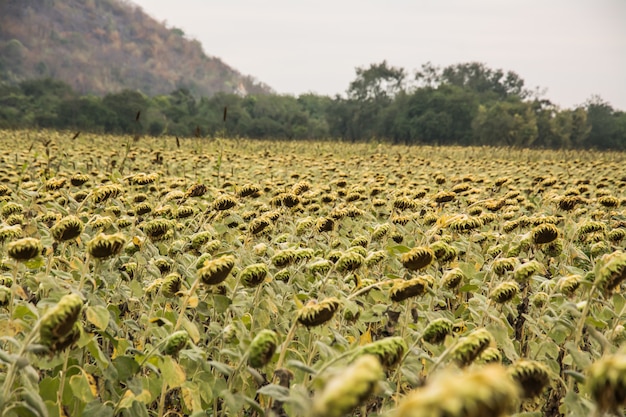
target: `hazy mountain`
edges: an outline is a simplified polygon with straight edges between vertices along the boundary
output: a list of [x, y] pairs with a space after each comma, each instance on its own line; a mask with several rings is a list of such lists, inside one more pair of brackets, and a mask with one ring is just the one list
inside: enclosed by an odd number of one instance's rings
[[68, 83], [79, 93], [103, 94], [124, 89], [139, 90], [148, 95], [169, 93], [179, 88], [186, 88], [196, 95], [210, 95], [216, 92], [266, 93], [272, 91], [268, 86], [238, 72], [216, 57], [207, 56], [198, 41], [187, 38], [182, 30], [168, 27], [152, 18], [131, 2], [119, 0], [0, 0], [0, 81], [14, 83], [33, 78], [52, 77]]

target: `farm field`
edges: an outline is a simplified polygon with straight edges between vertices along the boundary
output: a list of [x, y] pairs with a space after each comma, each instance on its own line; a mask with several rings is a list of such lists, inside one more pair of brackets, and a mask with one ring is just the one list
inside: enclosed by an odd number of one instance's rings
[[587, 151], [546, 151], [497, 148], [419, 147], [321, 142], [285, 142], [219, 139], [139, 138], [40, 131], [0, 131], [0, 416], [315, 416], [543, 416], [621, 415], [626, 403], [625, 298], [626, 236], [624, 154]]

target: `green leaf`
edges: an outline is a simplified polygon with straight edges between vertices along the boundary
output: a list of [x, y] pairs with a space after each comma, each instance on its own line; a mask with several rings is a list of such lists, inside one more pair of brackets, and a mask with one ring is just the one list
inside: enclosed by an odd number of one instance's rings
[[35, 411], [36, 415], [42, 417], [48, 417], [48, 411], [44, 402], [41, 397], [28, 390], [23, 390], [21, 393], [21, 397], [28, 406]]
[[95, 398], [93, 394], [88, 380], [84, 372], [71, 376], [69, 382], [70, 386], [72, 390], [73, 395], [84, 403], [90, 402]]
[[128, 379], [136, 373], [139, 369], [139, 365], [133, 357], [127, 356], [119, 356], [112, 360], [113, 366], [117, 369], [118, 373], [117, 379], [122, 382], [126, 381]]
[[112, 417], [114, 410], [108, 405], [102, 404], [100, 401], [96, 400], [87, 404], [84, 409], [82, 415], [90, 417]]
[[292, 367], [310, 374], [316, 375], [317, 371], [304, 363], [300, 361], [296, 360], [290, 360], [286, 362], [287, 367]]
[[39, 384], [39, 393], [42, 399], [51, 401], [56, 402], [57, 393], [59, 389], [60, 383], [58, 376], [53, 378], [49, 377], [43, 378]]
[[109, 362], [108, 358], [102, 351], [98, 345], [92, 337], [91, 340], [86, 345], [87, 349], [91, 355], [95, 358], [98, 365], [101, 369], [105, 369], [109, 367]]
[[108, 310], [103, 306], [88, 306], [86, 310], [86, 316], [87, 320], [91, 323], [98, 329], [102, 331], [106, 329], [108, 325], [110, 319], [110, 315]]
[[221, 295], [217, 294], [213, 294], [213, 306], [217, 313], [221, 314], [225, 312], [232, 303], [232, 300], [228, 297]]
[[289, 389], [285, 387], [275, 384], [269, 384], [257, 390], [258, 394], [266, 395], [279, 401], [286, 402], [289, 398]]
[[474, 292], [480, 289], [481, 288], [477, 285], [471, 284], [467, 284], [459, 288], [459, 292]]
[[167, 381], [169, 388], [176, 388], [180, 386], [185, 382], [186, 378], [186, 374], [182, 368], [172, 357], [168, 356], [163, 356], [159, 362], [159, 368], [162, 374], [162, 377]]

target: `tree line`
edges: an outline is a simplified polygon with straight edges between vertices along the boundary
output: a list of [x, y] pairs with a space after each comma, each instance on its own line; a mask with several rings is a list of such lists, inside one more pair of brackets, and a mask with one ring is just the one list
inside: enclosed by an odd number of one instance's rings
[[332, 97], [306, 93], [299, 96], [271, 94], [241, 96], [236, 94], [219, 93], [209, 97], [194, 97], [188, 89], [181, 88], [168, 94], [149, 97], [137, 91], [126, 90], [102, 96], [80, 95], [64, 82], [48, 78], [24, 81], [16, 85], [0, 84], [0, 128], [51, 128], [105, 133], [212, 137], [216, 136], [283, 139], [291, 140], [330, 139], [349, 141], [377, 140], [400, 144], [513, 146], [518, 147], [626, 149], [626, 113], [616, 109], [596, 95], [577, 108], [560, 108], [537, 92], [526, 88], [523, 80], [515, 72], [491, 69], [480, 63], [463, 63], [441, 68], [427, 63], [411, 77], [403, 68], [394, 67], [384, 62], [357, 69], [345, 95]]

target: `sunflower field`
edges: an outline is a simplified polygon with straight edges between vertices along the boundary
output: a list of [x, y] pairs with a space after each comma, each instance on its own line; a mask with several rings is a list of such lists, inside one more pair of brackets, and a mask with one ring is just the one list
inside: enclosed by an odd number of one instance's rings
[[376, 143], [301, 142], [212, 139], [147, 138], [26, 130], [0, 132], [0, 417], [27, 416], [297, 416], [320, 417], [363, 416], [424, 417], [623, 415], [626, 404], [626, 296], [626, 210], [624, 154], [589, 151], [546, 151], [497, 148], [392, 146]]

